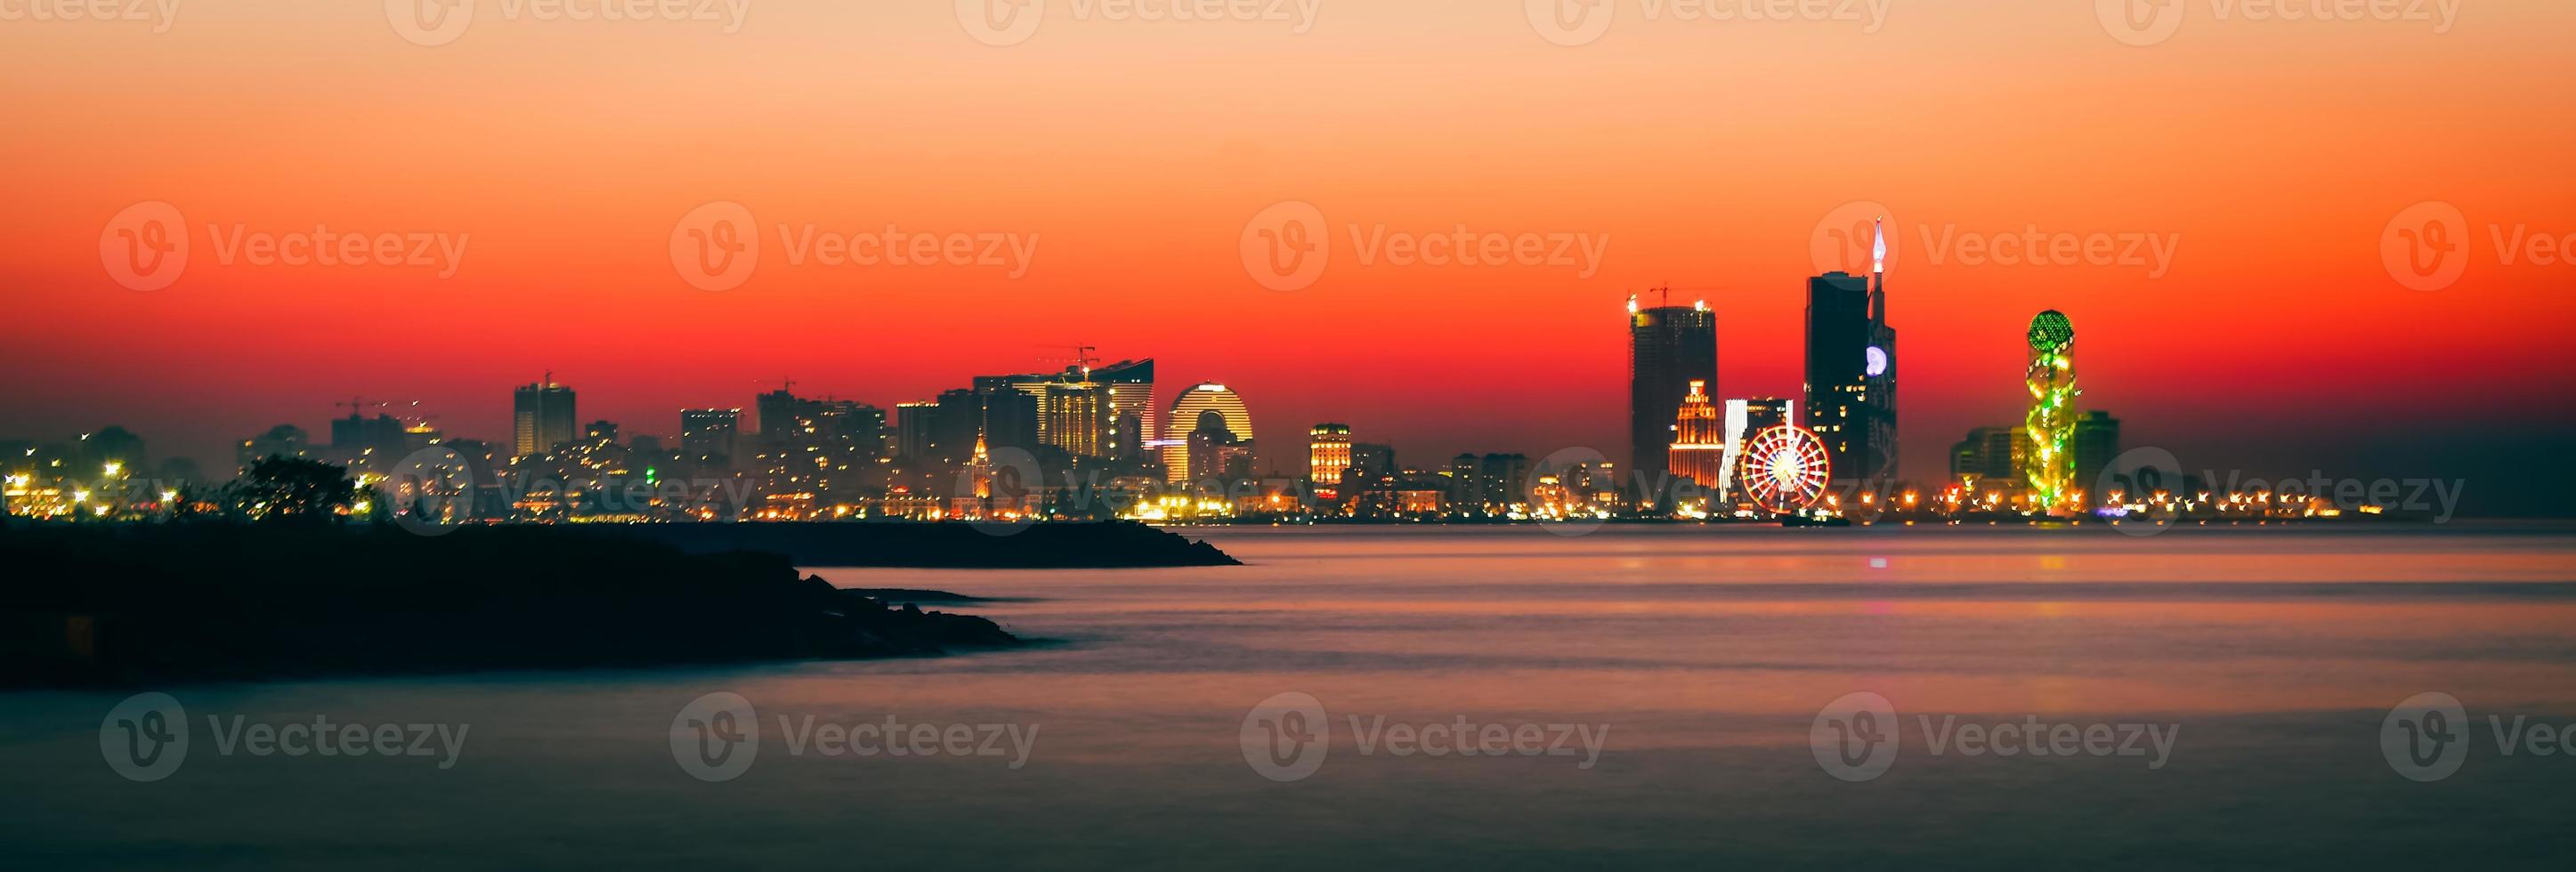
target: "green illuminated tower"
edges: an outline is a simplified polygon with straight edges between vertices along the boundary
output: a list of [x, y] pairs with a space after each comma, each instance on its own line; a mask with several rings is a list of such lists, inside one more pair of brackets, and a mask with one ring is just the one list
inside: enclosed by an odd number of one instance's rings
[[2071, 446], [2076, 416], [2072, 403], [2080, 396], [2071, 351], [2075, 333], [2068, 317], [2051, 309], [2036, 316], [2029, 329], [2028, 340], [2032, 355], [2026, 377], [2032, 403], [2025, 423], [2028, 437], [2026, 472], [2038, 508], [2044, 515], [2072, 511], [2071, 488], [2074, 477], [2074, 458]]

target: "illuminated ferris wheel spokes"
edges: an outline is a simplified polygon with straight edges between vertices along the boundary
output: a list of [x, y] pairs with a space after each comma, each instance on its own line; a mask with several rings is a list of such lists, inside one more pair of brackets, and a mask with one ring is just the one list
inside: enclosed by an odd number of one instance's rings
[[1825, 445], [1815, 433], [1799, 427], [1782, 424], [1760, 432], [1745, 449], [1739, 478], [1752, 501], [1766, 511], [1776, 514], [1794, 514], [1810, 508], [1823, 496], [1830, 481], [1831, 467]]

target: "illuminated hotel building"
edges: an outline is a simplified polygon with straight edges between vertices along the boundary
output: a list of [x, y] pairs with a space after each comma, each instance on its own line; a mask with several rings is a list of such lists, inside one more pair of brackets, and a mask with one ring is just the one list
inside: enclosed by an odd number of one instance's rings
[[1343, 424], [1327, 423], [1314, 426], [1310, 433], [1309, 478], [1318, 499], [1329, 502], [1338, 500], [1339, 488], [1345, 473], [1353, 464], [1351, 428]]
[[1640, 309], [1633, 295], [1627, 303], [1631, 337], [1630, 461], [1639, 481], [1660, 488], [1668, 470], [1670, 444], [1674, 441], [1673, 426], [1693, 382], [1714, 386], [1716, 378], [1717, 345], [1714, 313], [1702, 302], [1691, 307], [1663, 307]]
[[1040, 436], [1042, 442], [1059, 448], [1076, 457], [1106, 457], [1115, 439], [1111, 415], [1112, 400], [1107, 385], [1086, 381], [1052, 383], [1045, 385], [1040, 404], [1041, 417]]
[[1167, 482], [1187, 481], [1193, 468], [1189, 440], [1203, 412], [1216, 412], [1238, 445], [1248, 453], [1252, 448], [1254, 437], [1248, 412], [1242, 400], [1223, 384], [1201, 383], [1186, 389], [1176, 397], [1166, 417], [1162, 453]]
[[1723, 423], [1718, 410], [1706, 393], [1706, 382], [1694, 380], [1689, 383], [1689, 392], [1677, 413], [1674, 428], [1675, 435], [1668, 452], [1668, 468], [1676, 478], [1686, 478], [1703, 488], [1719, 488], [1726, 484], [1727, 446]]
[[517, 456], [532, 456], [550, 452], [558, 445], [574, 441], [578, 436], [575, 411], [575, 392], [570, 388], [554, 383], [549, 373], [543, 381], [520, 387], [514, 393], [514, 451]]
[[[1024, 395], [1034, 404], [1035, 443], [1053, 446], [1079, 457], [1108, 457], [1116, 450], [1119, 438], [1117, 427], [1118, 395], [1123, 391], [1132, 403], [1141, 389], [1145, 402], [1150, 402], [1152, 364], [1148, 361], [1140, 363], [1122, 363], [1113, 368], [1123, 382], [1097, 380], [1095, 371], [1079, 366], [1057, 373], [976, 377], [976, 391], [985, 395], [988, 429], [993, 421], [995, 400], [1011, 390]], [[988, 448], [1014, 447], [1013, 443], [987, 429]], [[1005, 417], [1016, 416], [1016, 409], [1004, 409]]]

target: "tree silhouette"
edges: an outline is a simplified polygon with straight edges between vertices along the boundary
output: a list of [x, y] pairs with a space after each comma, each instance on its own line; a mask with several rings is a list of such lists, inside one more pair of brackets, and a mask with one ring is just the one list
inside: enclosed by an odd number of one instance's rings
[[344, 468], [313, 460], [272, 455], [256, 462], [232, 489], [231, 502], [236, 512], [261, 522], [322, 523], [336, 519], [340, 511], [353, 505], [357, 489]]

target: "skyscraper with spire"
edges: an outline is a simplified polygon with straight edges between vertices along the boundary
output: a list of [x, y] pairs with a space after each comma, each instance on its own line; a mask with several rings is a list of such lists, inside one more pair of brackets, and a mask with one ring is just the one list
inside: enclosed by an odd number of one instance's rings
[[1882, 218], [1877, 226], [1873, 246], [1873, 274], [1866, 279], [1835, 271], [1810, 279], [1806, 331], [1807, 354], [1806, 367], [1807, 426], [1823, 438], [1838, 477], [1882, 482], [1898, 476], [1896, 331], [1887, 324], [1885, 279], [1888, 250]]

